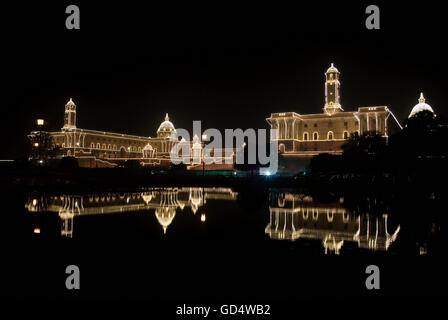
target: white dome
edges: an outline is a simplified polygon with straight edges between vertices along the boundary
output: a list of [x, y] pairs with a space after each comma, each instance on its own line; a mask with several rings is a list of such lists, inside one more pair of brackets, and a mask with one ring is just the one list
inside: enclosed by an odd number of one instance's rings
[[173, 123], [169, 121], [169, 117], [167, 112], [165, 119], [165, 121], [161, 123], [161, 125], [159, 127], [158, 132], [161, 131], [171, 131], [175, 130]]
[[423, 93], [421, 93], [418, 104], [414, 106], [408, 118], [409, 118], [422, 111], [426, 110], [432, 112], [430, 113], [434, 113], [434, 112], [431, 106], [426, 103], [425, 104], [425, 99], [423, 95]]

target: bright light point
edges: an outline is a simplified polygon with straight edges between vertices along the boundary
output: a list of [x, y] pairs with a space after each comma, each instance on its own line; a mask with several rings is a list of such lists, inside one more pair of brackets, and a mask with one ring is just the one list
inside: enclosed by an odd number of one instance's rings
[[37, 125], [42, 126], [44, 125], [44, 119], [37, 119], [36, 121]]
[[40, 228], [34, 228], [33, 233], [38, 234], [40, 234], [41, 231]]
[[39, 146], [39, 142], [38, 144], [37, 142], [33, 144], [36, 148], [37, 147]]
[[238, 174], [234, 171], [233, 174], [236, 175]]
[[202, 135], [202, 140], [207, 140], [207, 135], [205, 134]]
[[266, 168], [261, 168], [260, 167], [259, 172], [260, 175], [269, 176], [273, 175], [274, 173], [269, 170]]
[[206, 216], [204, 212], [202, 215], [201, 213], [201, 222], [205, 222], [206, 220]]
[[32, 201], [32, 205], [35, 206], [37, 205], [38, 201], [37, 199], [33, 199]]
[[39, 162], [41, 165], [44, 161], [43, 160], [39, 160]]

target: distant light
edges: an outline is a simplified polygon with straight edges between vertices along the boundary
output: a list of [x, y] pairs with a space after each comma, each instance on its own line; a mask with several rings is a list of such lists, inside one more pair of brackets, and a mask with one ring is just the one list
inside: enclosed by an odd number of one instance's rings
[[235, 171], [234, 170], [233, 175], [237, 175], [237, 172]]
[[36, 141], [33, 145], [35, 146], [33, 147], [38, 147], [39, 145], [38, 141], [37, 143]]
[[36, 122], [38, 126], [43, 126], [45, 122], [44, 123], [44, 119], [37, 119]]
[[39, 160], [39, 162], [41, 165], [44, 161], [43, 160]]
[[201, 213], [201, 222], [205, 222], [206, 220], [206, 216], [204, 212], [202, 215]]
[[273, 175], [273, 171], [272, 173], [271, 171], [266, 169], [267, 168], [260, 168], [259, 174], [260, 172], [260, 174], [265, 176], [269, 176]]
[[37, 199], [33, 199], [32, 201], [32, 205], [35, 206], [37, 205], [38, 201]]
[[41, 231], [40, 228], [34, 228], [33, 233], [38, 234], [40, 234]]
[[204, 134], [202, 136], [202, 140], [205, 141], [206, 141], [208, 137], [206, 136], [208, 135]]

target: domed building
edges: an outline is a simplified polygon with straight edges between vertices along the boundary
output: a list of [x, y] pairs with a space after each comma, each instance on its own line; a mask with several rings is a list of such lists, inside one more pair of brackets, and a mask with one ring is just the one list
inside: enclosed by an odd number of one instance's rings
[[[148, 137], [78, 128], [76, 124], [76, 112], [77, 106], [71, 98], [65, 105], [64, 124], [60, 131], [48, 132], [52, 141], [52, 146], [62, 149], [62, 156], [70, 156], [78, 158], [79, 167], [114, 167], [123, 163], [128, 160], [138, 160], [141, 164], [167, 166], [171, 165], [171, 152], [176, 145], [180, 143], [189, 145], [190, 153], [183, 156], [189, 163], [200, 164], [202, 160], [202, 142], [196, 135], [194, 141], [180, 140], [177, 137], [177, 132], [173, 122], [170, 120], [168, 112], [158, 128], [156, 137]], [[41, 144], [37, 140], [37, 135], [32, 131], [28, 136], [33, 150], [38, 148]]]
[[418, 113], [426, 110], [434, 114], [434, 112], [431, 106], [425, 102], [425, 99], [422, 92], [420, 95], [420, 98], [418, 99], [419, 103], [415, 105], [411, 111], [408, 118], [410, 118], [417, 114]]
[[157, 137], [160, 138], [176, 138], [176, 132], [175, 128], [173, 124], [169, 119], [168, 113], [166, 113], [165, 120], [160, 125], [157, 131]]

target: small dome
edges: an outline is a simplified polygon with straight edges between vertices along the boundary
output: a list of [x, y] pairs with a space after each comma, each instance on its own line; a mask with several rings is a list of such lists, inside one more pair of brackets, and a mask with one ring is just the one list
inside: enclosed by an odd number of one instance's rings
[[66, 104], [66, 106], [76, 106], [71, 97], [70, 99]]
[[408, 118], [410, 118], [416, 114], [422, 111], [426, 110], [432, 112], [430, 113], [434, 113], [434, 112], [431, 106], [426, 103], [425, 104], [425, 99], [423, 95], [423, 93], [421, 93], [418, 104], [414, 106]]
[[333, 62], [332, 64], [331, 62], [331, 66], [328, 68], [326, 73], [339, 73], [338, 69], [335, 67], [334, 66]]
[[171, 131], [175, 130], [173, 123], [170, 120], [169, 122], [169, 117], [167, 112], [165, 119], [165, 121], [161, 123], [161, 125], [159, 127], [158, 132], [161, 131]]

